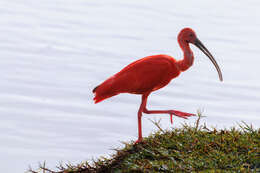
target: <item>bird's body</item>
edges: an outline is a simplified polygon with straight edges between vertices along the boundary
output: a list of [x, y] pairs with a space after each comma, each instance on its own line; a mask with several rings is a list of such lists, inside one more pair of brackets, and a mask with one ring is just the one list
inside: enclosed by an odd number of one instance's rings
[[150, 93], [163, 87], [167, 85], [172, 79], [177, 77], [181, 72], [185, 71], [193, 64], [194, 58], [193, 53], [189, 46], [189, 42], [195, 45], [207, 55], [215, 66], [218, 72], [220, 80], [222, 81], [222, 75], [220, 70], [216, 62], [213, 57], [201, 42], [197, 38], [195, 33], [192, 29], [188, 28], [184, 28], [178, 35], [178, 42], [184, 53], [184, 58], [181, 60], [176, 60], [172, 57], [167, 55], [154, 55], [145, 57], [134, 62], [130, 64], [117, 73], [106, 80], [95, 88], [94, 88], [93, 92], [95, 95], [94, 99], [95, 103], [97, 103], [103, 100], [121, 93], [139, 94], [142, 95], [142, 102], [139, 109], [138, 114], [138, 139], [136, 142], [142, 142], [142, 132], [141, 121], [142, 113], [151, 114], [167, 114], [174, 115], [184, 118], [195, 115], [193, 114], [179, 111], [175, 110], [147, 110], [146, 106], [147, 102], [147, 98]]
[[172, 79], [178, 76], [181, 72], [176, 60], [174, 58], [167, 55], [152, 55], [154, 56], [149, 56], [138, 60], [130, 64], [124, 68], [119, 72], [109, 78], [100, 85], [96, 87], [94, 91], [96, 95], [94, 99], [96, 104], [101, 101], [112, 96], [122, 93], [141, 94], [154, 91], [159, 89], [163, 87], [169, 83]]

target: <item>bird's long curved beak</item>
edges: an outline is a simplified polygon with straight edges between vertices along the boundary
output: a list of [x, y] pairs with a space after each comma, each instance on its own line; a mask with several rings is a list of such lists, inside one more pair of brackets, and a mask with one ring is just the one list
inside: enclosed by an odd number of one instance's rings
[[208, 50], [202, 43], [199, 39], [196, 39], [194, 43], [194, 45], [200, 49], [207, 57], [208, 55], [208, 57], [214, 65], [218, 73], [220, 81], [223, 81], [222, 73], [216, 61], [212, 55]]

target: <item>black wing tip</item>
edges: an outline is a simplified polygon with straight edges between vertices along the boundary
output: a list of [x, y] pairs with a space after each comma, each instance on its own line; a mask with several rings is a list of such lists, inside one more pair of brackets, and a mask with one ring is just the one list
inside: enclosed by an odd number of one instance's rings
[[92, 91], [94, 94], [96, 91], [96, 89], [100, 86], [96, 86]]

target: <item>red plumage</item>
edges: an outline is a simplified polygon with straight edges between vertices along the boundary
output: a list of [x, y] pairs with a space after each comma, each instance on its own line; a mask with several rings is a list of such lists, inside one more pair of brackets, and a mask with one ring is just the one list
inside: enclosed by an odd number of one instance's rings
[[180, 70], [176, 63], [175, 59], [167, 55], [152, 55], [154, 56], [149, 56], [136, 61], [130, 64], [124, 68], [119, 72], [109, 78], [101, 84], [96, 87], [93, 91], [95, 95], [94, 99], [95, 103], [101, 102], [103, 100], [121, 93], [142, 94], [148, 92], [154, 91], [163, 87], [168, 84], [171, 80], [176, 77], [180, 74]]
[[148, 110], [146, 107], [148, 97], [150, 93], [161, 88], [165, 86], [174, 78], [178, 76], [182, 72], [186, 70], [193, 64], [194, 58], [193, 53], [190, 48], [189, 44], [191, 43], [198, 47], [204, 54], [208, 56], [217, 69], [219, 76], [219, 78], [222, 82], [222, 74], [219, 67], [217, 63], [211, 54], [204, 45], [200, 42], [195, 33], [192, 29], [188, 28], [184, 28], [178, 35], [178, 42], [184, 54], [184, 59], [177, 61], [170, 56], [166, 55], [158, 55], [148, 56], [134, 62], [130, 64], [124, 68], [119, 72], [112, 76], [96, 87], [94, 88], [93, 93], [95, 94], [94, 101], [96, 103], [121, 93], [142, 94], [142, 102], [139, 109], [138, 114], [138, 140], [135, 142], [137, 143], [142, 141], [142, 130], [141, 121], [142, 113], [151, 114], [169, 114], [172, 122], [172, 115], [173, 115], [187, 119], [189, 116], [193, 116], [194, 114], [179, 111], [175, 110]]

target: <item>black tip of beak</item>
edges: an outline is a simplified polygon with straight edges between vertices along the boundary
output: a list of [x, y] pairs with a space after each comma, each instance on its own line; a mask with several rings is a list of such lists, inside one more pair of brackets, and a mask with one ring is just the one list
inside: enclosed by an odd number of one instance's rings
[[223, 81], [222, 73], [216, 61], [212, 55], [208, 50], [202, 43], [199, 39], [196, 39], [194, 43], [194, 45], [200, 49], [207, 57], [208, 55], [208, 57], [214, 65], [218, 73], [220, 81]]

